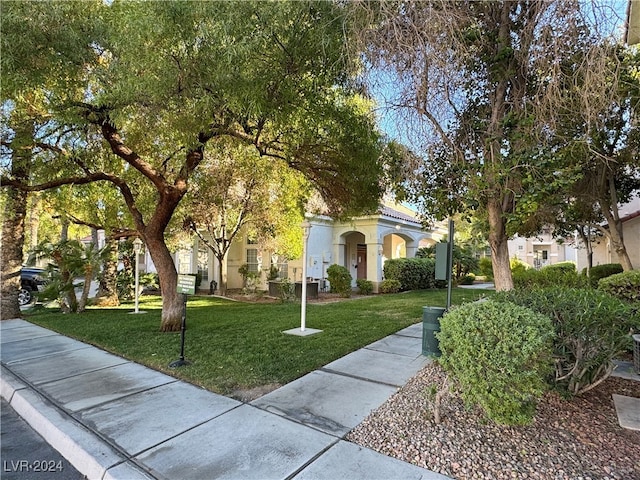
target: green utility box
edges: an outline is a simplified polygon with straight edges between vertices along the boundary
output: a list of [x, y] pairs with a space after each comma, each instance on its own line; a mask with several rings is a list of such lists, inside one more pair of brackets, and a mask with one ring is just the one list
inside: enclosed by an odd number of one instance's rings
[[439, 357], [441, 353], [439, 346], [439, 342], [435, 335], [435, 333], [440, 331], [440, 319], [445, 313], [446, 309], [441, 307], [433, 307], [425, 306], [423, 309], [423, 325], [422, 348], [422, 354], [425, 356], [434, 356]]

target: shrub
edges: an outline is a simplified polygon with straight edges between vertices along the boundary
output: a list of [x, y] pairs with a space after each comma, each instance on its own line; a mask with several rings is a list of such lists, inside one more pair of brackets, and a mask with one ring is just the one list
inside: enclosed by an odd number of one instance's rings
[[278, 291], [279, 297], [282, 303], [289, 302], [295, 298], [295, 287], [294, 283], [287, 278], [283, 278], [278, 284]]
[[572, 394], [580, 394], [594, 387], [606, 379], [613, 369], [613, 358], [627, 349], [629, 329], [634, 323], [638, 323], [637, 314], [630, 307], [619, 300], [597, 290], [556, 287], [543, 289], [525, 290], [498, 293], [492, 297], [493, 300], [515, 303], [547, 316], [553, 321], [556, 334], [554, 342], [555, 374], [554, 382], [557, 387]]
[[[592, 267], [589, 271], [589, 280], [590, 284], [593, 288], [597, 288], [599, 280], [610, 276], [618, 273], [622, 273], [623, 271], [621, 264], [617, 264], [605, 264], [599, 265]], [[586, 268], [582, 270], [582, 273], [585, 277], [587, 274], [587, 270]]]
[[352, 277], [346, 267], [335, 264], [332, 265], [327, 268], [327, 277], [330, 284], [330, 291], [333, 293], [338, 293], [344, 297], [350, 297], [351, 293], [351, 288]]
[[401, 284], [398, 280], [392, 279], [386, 279], [381, 282], [379, 288], [379, 292], [384, 294], [385, 293], [398, 293], [401, 288]]
[[258, 271], [258, 272], [251, 271], [248, 264], [244, 264], [238, 267], [238, 272], [243, 278], [243, 293], [247, 294], [256, 292], [259, 280], [262, 272]]
[[391, 259], [386, 261], [384, 267], [384, 278], [400, 281], [402, 291], [434, 288], [438, 286], [435, 277], [435, 260], [428, 258], [401, 258], [397, 259]]
[[441, 331], [437, 335], [442, 353], [441, 362], [444, 367], [460, 385], [462, 395], [466, 402], [479, 405], [490, 419], [500, 424], [527, 424], [532, 420], [537, 400], [547, 389], [545, 378], [551, 370], [551, 355], [553, 327], [549, 318], [518, 305], [488, 301], [469, 303], [453, 309], [441, 318]]
[[577, 273], [576, 266], [575, 262], [566, 261], [564, 262], [560, 262], [543, 267], [542, 270], [553, 271], [557, 272], [570, 273]]
[[611, 295], [621, 300], [629, 302], [640, 302], [640, 270], [633, 270], [612, 275], [602, 279], [598, 283], [598, 289]]
[[475, 275], [471, 274], [467, 274], [460, 280], [459, 284], [464, 285], [471, 285], [474, 283], [475, 279]]
[[513, 276], [520, 273], [531, 269], [530, 265], [514, 257], [514, 258], [510, 259], [510, 268]]
[[356, 279], [356, 284], [358, 288], [360, 293], [364, 295], [369, 295], [373, 293], [373, 284], [371, 281], [364, 279]]
[[586, 278], [578, 274], [574, 264], [570, 262], [564, 262], [543, 267], [539, 270], [532, 269], [513, 271], [513, 276], [514, 286], [519, 289], [536, 288], [542, 288], [554, 286], [577, 287], [586, 286]]
[[492, 262], [490, 257], [481, 257], [478, 262], [478, 273], [486, 278], [486, 280], [493, 280], [493, 271]]
[[280, 271], [277, 265], [272, 264], [269, 269], [267, 275], [267, 281], [272, 281], [278, 279], [280, 275]]

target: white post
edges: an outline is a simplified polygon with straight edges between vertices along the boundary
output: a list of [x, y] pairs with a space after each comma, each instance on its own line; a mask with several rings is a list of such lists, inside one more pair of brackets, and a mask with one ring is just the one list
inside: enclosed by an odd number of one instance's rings
[[306, 276], [307, 264], [307, 244], [311, 226], [308, 221], [304, 221], [301, 225], [303, 232], [303, 258], [302, 273], [301, 304], [301, 332], [305, 332], [306, 316], [306, 308], [307, 280]]
[[133, 241], [133, 245], [135, 256], [135, 313], [139, 313], [139, 256], [141, 251], [142, 243], [143, 243], [138, 237]]

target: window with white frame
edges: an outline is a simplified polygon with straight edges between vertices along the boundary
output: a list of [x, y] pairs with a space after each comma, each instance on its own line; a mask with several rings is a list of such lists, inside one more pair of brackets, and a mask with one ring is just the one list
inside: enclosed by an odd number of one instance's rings
[[208, 265], [209, 267], [209, 249], [206, 247], [200, 246], [198, 250], [198, 273], [201, 275], [202, 283], [208, 282], [209, 278], [208, 276], [209, 270]]
[[259, 273], [259, 268], [258, 249], [254, 248], [247, 248], [246, 253], [246, 262], [249, 272]]
[[273, 255], [271, 259], [273, 265], [277, 266], [279, 278], [288, 278], [288, 261], [285, 256], [277, 255]]

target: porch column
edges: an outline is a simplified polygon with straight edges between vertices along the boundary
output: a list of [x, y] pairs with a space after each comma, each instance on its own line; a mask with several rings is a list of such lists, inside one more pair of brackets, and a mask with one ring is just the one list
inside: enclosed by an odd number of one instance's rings
[[413, 258], [416, 256], [418, 248], [418, 243], [414, 241], [410, 241], [412, 242], [406, 242], [405, 246], [406, 250], [406, 258]]
[[343, 242], [333, 243], [332, 262], [329, 264], [335, 264], [349, 268], [346, 262], [345, 253], [346, 255], [345, 248], [345, 243]]
[[367, 243], [367, 280], [371, 281], [373, 285], [374, 294], [379, 292], [379, 286], [382, 280], [383, 270], [382, 260], [383, 244], [381, 243]]

